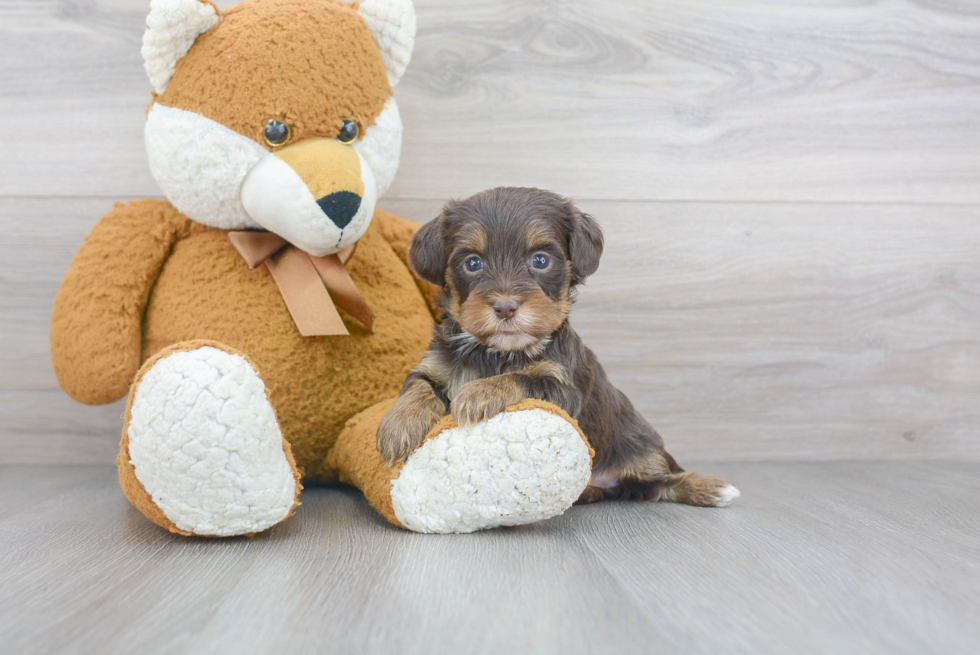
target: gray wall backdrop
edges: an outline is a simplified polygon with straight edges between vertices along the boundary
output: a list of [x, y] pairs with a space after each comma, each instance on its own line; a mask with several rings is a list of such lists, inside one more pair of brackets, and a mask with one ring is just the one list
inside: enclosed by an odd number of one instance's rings
[[[573, 322], [622, 388], [661, 431], [675, 455], [686, 460], [800, 460], [980, 457], [980, 5], [972, 0], [832, 1], [696, 0], [418, 0], [419, 32], [413, 64], [397, 90], [406, 131], [401, 172], [381, 206], [420, 222], [433, 217], [443, 201], [500, 184], [536, 185], [574, 196], [607, 230], [607, 255], [573, 313]], [[145, 162], [141, 127], [150, 89], [138, 54], [148, 0], [0, 0], [0, 462], [110, 463], [115, 456], [122, 404], [96, 408], [77, 405], [58, 389], [48, 356], [48, 320], [53, 296], [74, 252], [96, 220], [118, 200], [160, 195]]]

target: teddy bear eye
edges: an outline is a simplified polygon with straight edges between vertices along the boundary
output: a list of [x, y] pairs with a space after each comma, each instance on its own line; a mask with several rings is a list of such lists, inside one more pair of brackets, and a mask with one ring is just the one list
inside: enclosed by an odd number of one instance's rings
[[351, 120], [344, 120], [340, 131], [337, 138], [341, 143], [348, 144], [353, 142], [358, 136], [359, 130], [357, 123]]
[[275, 120], [269, 120], [266, 124], [264, 131], [264, 138], [267, 144], [272, 147], [279, 147], [285, 144], [290, 139], [291, 133], [290, 127], [285, 123]]
[[464, 262], [464, 266], [467, 271], [473, 273], [480, 271], [483, 267], [483, 262], [481, 258], [477, 256], [471, 256]]

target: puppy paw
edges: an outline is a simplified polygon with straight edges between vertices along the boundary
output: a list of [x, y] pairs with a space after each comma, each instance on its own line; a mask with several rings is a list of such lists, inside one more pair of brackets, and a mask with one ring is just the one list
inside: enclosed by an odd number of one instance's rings
[[690, 472], [685, 477], [684, 484], [679, 486], [676, 491], [680, 496], [678, 500], [690, 504], [707, 507], [725, 507], [742, 494], [734, 485], [716, 476], [699, 474], [694, 472]]
[[514, 404], [523, 400], [521, 392], [517, 385], [504, 375], [475, 380], [464, 385], [455, 396], [451, 404], [451, 414], [462, 427], [483, 421], [503, 412], [509, 405]]
[[[405, 460], [422, 442], [427, 434], [445, 414], [445, 408], [425, 382], [418, 381], [398, 398], [382, 419], [377, 430], [377, 447], [386, 465], [390, 466], [399, 461]], [[426, 389], [418, 388], [414, 385], [423, 385]]]
[[741, 496], [740, 490], [731, 484], [727, 484], [716, 491], [716, 499], [715, 506], [720, 507], [724, 507], [728, 505], [736, 498]]

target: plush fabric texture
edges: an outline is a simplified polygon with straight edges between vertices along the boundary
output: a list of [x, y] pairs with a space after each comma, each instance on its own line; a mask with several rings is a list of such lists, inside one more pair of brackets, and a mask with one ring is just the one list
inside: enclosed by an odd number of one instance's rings
[[[176, 534], [191, 536], [197, 533], [177, 526], [159, 506], [137, 476], [129, 448], [133, 406], [137, 393], [132, 393], [129, 398], [124, 416], [124, 422], [117, 465], [121, 487], [131, 503], [154, 523]], [[159, 362], [176, 353], [189, 353], [203, 348], [220, 350], [241, 358], [245, 362], [254, 370], [252, 363], [244, 356], [239, 353], [235, 353], [218, 343], [204, 340], [200, 340], [174, 345], [163, 350], [146, 361], [139, 371], [133, 384], [134, 391], [138, 389], [145, 375]], [[282, 444], [283, 453], [292, 475], [295, 493], [291, 507], [288, 513], [282, 520], [289, 518], [300, 504], [299, 497], [302, 487], [299, 473], [289, 443], [283, 439]], [[216, 535], [201, 535], [197, 536], [218, 536]], [[249, 531], [242, 533], [252, 535]]]
[[[313, 256], [322, 256], [337, 253], [359, 240], [370, 223], [377, 201], [375, 180], [372, 172], [355, 149], [331, 139], [309, 139], [268, 155], [251, 170], [241, 187], [241, 200], [249, 215], [265, 228]], [[336, 216], [329, 216], [318, 200], [332, 192], [347, 191], [358, 198], [357, 212], [348, 223], [337, 223]], [[305, 165], [304, 159], [313, 160], [318, 166]]]
[[[576, 425], [557, 408], [532, 403], [521, 410], [465, 430], [444, 421], [404, 466], [385, 467], [374, 443], [378, 422], [429, 344], [441, 290], [417, 278], [408, 267], [409, 242], [419, 226], [375, 208], [375, 201], [393, 180], [400, 155], [401, 123], [391, 89], [406, 67], [414, 41], [415, 15], [410, 0], [364, 0], [362, 5], [334, 0], [247, 0], [220, 13], [206, 0], [153, 0], [143, 47], [147, 71], [157, 93], [148, 112], [146, 143], [152, 171], [168, 198], [119, 204], [95, 225], [73, 260], [56, 298], [51, 325], [52, 360], [61, 387], [80, 402], [103, 405], [129, 394], [118, 460], [120, 483], [131, 502], [154, 523], [181, 535], [231, 536], [261, 531], [286, 519], [296, 509], [302, 479], [353, 482], [393, 524], [425, 531], [469, 530], [539, 519], [564, 510], [588, 471], [591, 455]], [[267, 266], [249, 267], [229, 241], [228, 229], [266, 227], [305, 251], [357, 243], [346, 269], [374, 314], [373, 332], [340, 310], [349, 336], [302, 337]], [[292, 138], [275, 148], [264, 142], [264, 127], [271, 118], [288, 123]], [[359, 139], [347, 147], [334, 141], [344, 119], [358, 122]], [[283, 164], [243, 196], [243, 187], [264, 161]], [[343, 207], [319, 203], [337, 188], [361, 202]], [[323, 229], [331, 206], [341, 233]], [[468, 493], [477, 488], [491, 497], [469, 502]], [[287, 217], [272, 227], [259, 218]]]
[[571, 507], [588, 485], [591, 474], [592, 451], [577, 426], [566, 416], [559, 415], [551, 406], [526, 406], [512, 406], [509, 410], [474, 425], [445, 427], [409, 456], [392, 485], [390, 496], [395, 515], [400, 524], [414, 531], [430, 533], [472, 532], [490, 527], [521, 525], [556, 516]]
[[133, 388], [127, 435], [130, 456], [135, 475], [154, 502], [178, 529], [204, 536], [230, 536], [260, 532], [288, 518], [299, 497], [298, 473], [285, 455], [283, 438], [260, 376], [243, 357], [212, 345], [170, 353], [150, 367]]
[[168, 199], [183, 214], [203, 224], [220, 229], [237, 230], [261, 227], [246, 211], [240, 199], [242, 183], [253, 168], [270, 155], [263, 146], [197, 113], [156, 103], [148, 110], [144, 136], [150, 171]]
[[390, 522], [400, 527], [404, 527], [395, 516], [390, 493], [392, 480], [396, 478], [404, 463], [398, 463], [390, 467], [386, 467], [376, 446], [376, 432], [382, 418], [394, 401], [393, 397], [368, 408], [349, 419], [329, 456], [328, 463], [329, 468], [338, 472], [338, 481], [353, 485], [362, 491], [372, 506]]
[[206, 32], [219, 22], [218, 10], [209, 0], [151, 0], [149, 15], [147, 19], [147, 29], [144, 33], [142, 51], [145, 69], [156, 93], [163, 93], [173, 75], [177, 63], [189, 50], [198, 36]]
[[340, 480], [360, 489], [374, 508], [393, 524], [420, 532], [469, 532], [488, 527], [528, 523], [560, 514], [570, 507], [588, 484], [594, 452], [576, 422], [557, 406], [531, 398], [509, 407], [503, 414], [470, 428], [461, 428], [450, 415], [438, 423], [407, 461], [386, 467], [375, 445], [377, 426], [393, 402], [393, 398], [370, 407], [349, 420], [330, 455], [330, 466], [340, 472]]
[[250, 357], [262, 373], [275, 407], [291, 408], [280, 418], [283, 435], [296, 449], [298, 464], [306, 476], [335, 480], [337, 474], [322, 465], [345, 421], [359, 411], [396, 394], [409, 370], [417, 363], [430, 340], [433, 318], [422, 289], [432, 298], [432, 287], [411, 275], [406, 262], [408, 241], [418, 226], [379, 209], [346, 268], [376, 315], [373, 335], [357, 321], [342, 313], [350, 337], [302, 337], [296, 330], [276, 284], [265, 267], [249, 268], [227, 240], [227, 233], [191, 222], [165, 201], [143, 200], [118, 206], [98, 223], [77, 253], [56, 299], [51, 335], [53, 362], [61, 387], [75, 399], [90, 404], [106, 404], [125, 396], [143, 360], [174, 344], [199, 339], [214, 340]]
[[[156, 103], [148, 110], [144, 136], [151, 173], [172, 204], [191, 219], [208, 226], [223, 229], [275, 228], [246, 211], [242, 199], [246, 183], [262, 187], [259, 191], [269, 193], [268, 185], [256, 180], [255, 169], [265, 163], [275, 162], [276, 158], [264, 146], [197, 113]], [[374, 200], [390, 186], [399, 163], [402, 133], [402, 126], [395, 99], [390, 98], [374, 124], [353, 147], [341, 146], [352, 155], [360, 155], [360, 161], [354, 160], [349, 172], [339, 169], [340, 177], [356, 178], [358, 192], [362, 194], [362, 218], [369, 218], [374, 208]], [[281, 205], [294, 202], [283, 189], [275, 188], [269, 201]], [[334, 182], [333, 176], [321, 175], [320, 179]], [[315, 197], [309, 202], [317, 209]], [[294, 179], [295, 184], [303, 184], [302, 180]]]
[[362, 132], [372, 125], [392, 94], [384, 62], [372, 33], [354, 5], [333, 0], [248, 0], [223, 11], [221, 23], [199, 38], [187, 56], [180, 60], [168, 87], [156, 100], [165, 105], [196, 112], [264, 145], [264, 127], [271, 118], [288, 123], [292, 130], [291, 143], [312, 137], [336, 137], [345, 119], [357, 122]]
[[114, 210], [101, 219], [86, 238], [68, 269], [55, 300], [51, 330], [51, 354], [55, 372], [61, 387], [75, 400], [88, 404], [104, 404], [113, 402], [125, 396], [143, 360], [142, 320], [152, 286], [173, 245], [178, 239], [189, 235], [192, 224], [167, 202], [155, 200], [139, 200], [127, 204], [117, 203]]
[[392, 184], [400, 162], [403, 128], [397, 104], [394, 98], [390, 98], [372, 126], [361, 139], [352, 145], [370, 167], [375, 178], [376, 192], [380, 198]]
[[386, 65], [390, 86], [395, 86], [404, 73], [412, 53], [416, 31], [416, 14], [411, 0], [362, 0], [359, 9], [366, 22], [374, 33]]

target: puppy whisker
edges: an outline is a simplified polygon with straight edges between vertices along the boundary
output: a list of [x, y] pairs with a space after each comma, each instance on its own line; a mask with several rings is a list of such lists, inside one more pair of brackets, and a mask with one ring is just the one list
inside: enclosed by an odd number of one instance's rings
[[480, 344], [473, 335], [465, 331], [462, 331], [457, 334], [449, 335], [447, 340], [453, 347], [456, 352], [461, 355], [467, 354], [478, 348]]

